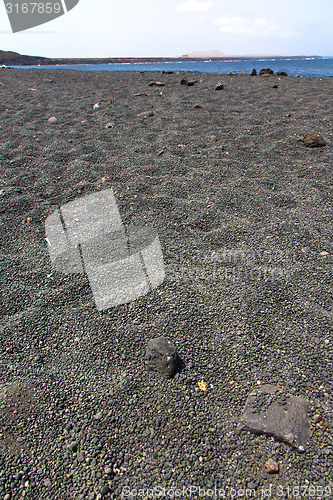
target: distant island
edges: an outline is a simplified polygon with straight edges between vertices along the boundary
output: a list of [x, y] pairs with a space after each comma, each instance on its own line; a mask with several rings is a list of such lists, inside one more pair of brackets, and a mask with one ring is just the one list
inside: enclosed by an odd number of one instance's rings
[[191, 53], [182, 57], [197, 58], [202, 58], [207, 59], [214, 58], [224, 58], [228, 57], [227, 55], [223, 53], [218, 50], [206, 50], [204, 51], [194, 51]]
[[[88, 64], [104, 64], [127, 63], [158, 62], [176, 62], [185, 60], [196, 61], [198, 58], [219, 60], [242, 59], [246, 60], [251, 59], [261, 58], [278, 59], [296, 59], [308, 56], [283, 56], [261, 55], [256, 55], [228, 56], [217, 50], [201, 51], [195, 51], [189, 54], [183, 55], [179, 57], [153, 57], [131, 58], [50, 58], [39, 56], [23, 55], [16, 52], [0, 50], [0, 65], [5, 66], [29, 66], [40, 65], [44, 66], [49, 65], [65, 65]], [[310, 56], [320, 58], [320, 56]]]

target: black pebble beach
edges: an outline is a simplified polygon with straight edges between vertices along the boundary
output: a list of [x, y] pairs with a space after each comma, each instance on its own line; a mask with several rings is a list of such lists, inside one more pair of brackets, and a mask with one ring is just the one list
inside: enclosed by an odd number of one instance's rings
[[[332, 308], [333, 279], [333, 178], [332, 79], [267, 76], [187, 74], [147, 72], [87, 72], [70, 70], [4, 69], [0, 71], [0, 163], [0, 285], [0, 500], [68, 500], [163, 498], [244, 498], [247, 490], [258, 498], [297, 498], [297, 487], [301, 498], [333, 498], [333, 366]], [[147, 225], [157, 230], [163, 251], [166, 276], [162, 286], [134, 301], [102, 312], [97, 311], [89, 283], [84, 275], [63, 275], [52, 270], [45, 240], [45, 218], [59, 207], [77, 198], [112, 187], [124, 225]], [[273, 384], [309, 402], [310, 436], [304, 454], [268, 436], [253, 434], [238, 423], [250, 391], [264, 384]], [[163, 336], [173, 341], [183, 364], [173, 378], [167, 379], [145, 368], [145, 350], [150, 339]], [[327, 143], [322, 147], [306, 147], [300, 140], [311, 130], [318, 131]], [[264, 464], [270, 459], [278, 463], [278, 472], [270, 474]], [[147, 85], [152, 79], [165, 85]], [[179, 84], [185, 77], [192, 85]]]

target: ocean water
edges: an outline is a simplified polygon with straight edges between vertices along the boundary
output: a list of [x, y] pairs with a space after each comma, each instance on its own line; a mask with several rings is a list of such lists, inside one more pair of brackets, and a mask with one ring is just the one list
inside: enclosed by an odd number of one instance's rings
[[168, 69], [172, 71], [191, 72], [218, 74], [224, 74], [233, 71], [237, 73], [244, 71], [248, 73], [254, 67], [258, 72], [264, 68], [269, 68], [274, 71], [285, 71], [289, 76], [318, 77], [322, 78], [329, 77], [333, 77], [333, 58], [306, 57], [302, 58], [297, 58], [249, 59], [207, 60], [190, 61], [184, 60], [180, 61], [160, 62], [125, 63], [61, 65], [35, 66], [16, 66], [29, 69], [38, 68], [52, 69], [50, 68], [71, 69], [86, 71], [160, 71]]

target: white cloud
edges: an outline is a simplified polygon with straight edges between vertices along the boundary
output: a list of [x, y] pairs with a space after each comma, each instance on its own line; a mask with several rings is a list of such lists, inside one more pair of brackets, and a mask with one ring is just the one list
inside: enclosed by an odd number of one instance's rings
[[214, 2], [210, 0], [206, 1], [190, 0], [185, 0], [185, 1], [177, 6], [176, 9], [182, 11], [188, 12], [190, 11], [194, 11], [201, 12], [209, 10], [213, 7], [214, 7]]
[[218, 18], [213, 22], [219, 29], [219, 31], [227, 34], [238, 35], [268, 35], [283, 38], [290, 38], [300, 36], [297, 32], [292, 29], [286, 24], [284, 25], [269, 21], [263, 18], [246, 17], [234, 15], [227, 15]]

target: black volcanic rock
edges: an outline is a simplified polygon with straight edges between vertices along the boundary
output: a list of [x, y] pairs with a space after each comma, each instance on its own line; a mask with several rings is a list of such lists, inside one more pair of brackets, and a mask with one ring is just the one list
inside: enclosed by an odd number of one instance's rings
[[167, 338], [163, 337], [160, 337], [149, 340], [146, 352], [146, 364], [149, 370], [155, 371], [160, 373], [167, 378], [171, 378], [174, 374], [176, 372], [178, 360], [178, 355], [176, 346]]
[[268, 76], [273, 74], [273, 70], [272, 70], [269, 68], [265, 68], [260, 70], [259, 75], [264, 76]]

